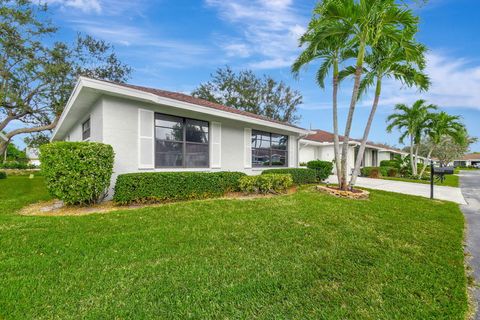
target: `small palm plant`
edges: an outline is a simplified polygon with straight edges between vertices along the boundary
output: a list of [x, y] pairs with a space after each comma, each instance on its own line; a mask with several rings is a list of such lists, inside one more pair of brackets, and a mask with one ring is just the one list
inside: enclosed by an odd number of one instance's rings
[[402, 132], [399, 142], [403, 144], [405, 138], [409, 137], [410, 143], [410, 159], [412, 170], [412, 175], [417, 178], [418, 174], [417, 165], [418, 154], [418, 150], [421, 139], [429, 125], [432, 122], [434, 115], [431, 111], [439, 109], [436, 105], [431, 104], [427, 104], [425, 100], [419, 99], [410, 107], [405, 104], [396, 104], [395, 109], [396, 113], [391, 114], [387, 119], [388, 124], [387, 128], [387, 132], [391, 133], [393, 129], [396, 128]]

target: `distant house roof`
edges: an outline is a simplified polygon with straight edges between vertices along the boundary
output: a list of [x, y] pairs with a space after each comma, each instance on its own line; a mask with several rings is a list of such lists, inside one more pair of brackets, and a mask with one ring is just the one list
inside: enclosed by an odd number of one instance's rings
[[[316, 129], [314, 133], [307, 136], [303, 139], [322, 143], [334, 143], [334, 134], [330, 132], [323, 130]], [[379, 149], [405, 154], [405, 152], [399, 149], [388, 146], [384, 144], [375, 143], [368, 141], [367, 146], [373, 147]], [[361, 140], [359, 139], [350, 138], [350, 143], [357, 144], [361, 143]], [[344, 136], [339, 135], [339, 141], [342, 142], [344, 141]]]
[[480, 160], [480, 153], [472, 153], [470, 154], [466, 154], [461, 158], [457, 160]]

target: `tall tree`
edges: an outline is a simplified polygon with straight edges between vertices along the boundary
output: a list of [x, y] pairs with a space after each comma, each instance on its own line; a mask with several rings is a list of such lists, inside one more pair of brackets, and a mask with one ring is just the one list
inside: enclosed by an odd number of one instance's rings
[[340, 150], [338, 124], [338, 90], [340, 82], [339, 76], [341, 64], [347, 60], [356, 56], [355, 49], [345, 45], [347, 38], [345, 33], [342, 38], [340, 35], [324, 37], [323, 33], [318, 30], [322, 28], [321, 21], [315, 17], [310, 22], [306, 33], [299, 39], [299, 47], [306, 47], [293, 64], [291, 69], [295, 77], [298, 77], [300, 70], [316, 60], [320, 61], [320, 65], [316, 75], [317, 84], [323, 89], [325, 88], [325, 79], [331, 71], [332, 85], [332, 110], [334, 141], [334, 149], [336, 172], [338, 181], [341, 181]]
[[[427, 158], [430, 159], [433, 151], [437, 148], [441, 148], [442, 144], [450, 141], [459, 145], [464, 145], [468, 142], [466, 140], [467, 138], [466, 129], [463, 123], [461, 123], [459, 116], [454, 116], [442, 111], [436, 114], [433, 114], [432, 119], [429, 125], [426, 129], [426, 133], [429, 139], [429, 144]], [[425, 171], [426, 167], [425, 165], [419, 175], [421, 178]]]
[[[48, 19], [48, 9], [46, 5], [41, 6], [28, 0], [0, 0], [0, 131], [5, 131], [6, 141], [0, 141], [0, 153], [3, 153], [10, 140], [15, 136], [20, 134], [40, 132], [53, 129], [56, 125], [75, 83], [76, 79], [81, 75], [122, 82], [126, 80], [131, 72], [130, 68], [119, 61], [111, 45], [88, 36], [78, 35], [73, 45], [61, 42], [49, 44], [48, 37], [56, 35], [57, 29]], [[23, 124], [11, 130], [7, 130], [12, 122]]]
[[199, 85], [192, 93], [193, 96], [210, 101], [268, 117], [277, 120], [292, 123], [298, 122], [297, 106], [302, 103], [302, 96], [299, 91], [293, 90], [282, 81], [279, 82], [268, 76], [258, 77], [250, 70], [245, 70], [235, 73], [229, 66], [223, 68], [219, 68], [211, 75], [212, 79], [205, 83]]
[[[421, 91], [427, 90], [430, 84], [430, 80], [422, 71], [425, 67], [425, 55], [426, 47], [413, 41], [413, 32], [409, 31], [404, 34], [403, 40], [399, 42], [379, 41], [377, 45], [372, 52], [365, 57], [366, 66], [365, 75], [360, 85], [360, 91], [359, 96], [362, 96], [368, 88], [375, 86], [374, 97], [373, 102], [356, 159], [352, 176], [349, 185], [354, 186], [360, 170], [371, 126], [379, 103], [383, 80], [391, 78], [399, 81], [408, 87], [417, 86]], [[354, 72], [353, 68], [348, 68], [341, 77], [352, 74]]]
[[418, 23], [418, 18], [413, 15], [412, 11], [393, 0], [324, 0], [314, 9], [314, 17], [317, 21], [317, 31], [319, 35], [317, 39], [319, 47], [324, 46], [326, 37], [333, 37], [346, 38], [344, 45], [357, 48], [357, 53], [354, 61], [353, 88], [345, 128], [340, 161], [340, 167], [341, 175], [339, 183], [341, 189], [347, 189], [347, 161], [351, 128], [355, 109], [360, 90], [360, 85], [363, 72], [365, 55], [375, 47], [380, 39], [387, 42], [399, 42], [405, 29], [415, 29]]
[[409, 136], [410, 144], [409, 151], [412, 170], [412, 175], [416, 177], [418, 173], [417, 168], [417, 164], [419, 145], [427, 127], [432, 120], [433, 116], [431, 110], [435, 110], [439, 107], [431, 104], [427, 105], [425, 100], [418, 100], [410, 107], [404, 104], [398, 104], [394, 107], [396, 112], [387, 117], [388, 126], [387, 127], [387, 132], [391, 132], [395, 127], [402, 132], [399, 142], [403, 144], [405, 138]]

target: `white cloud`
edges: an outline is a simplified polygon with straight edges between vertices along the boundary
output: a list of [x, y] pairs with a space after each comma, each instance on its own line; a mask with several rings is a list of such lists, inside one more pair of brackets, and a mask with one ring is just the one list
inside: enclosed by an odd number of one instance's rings
[[99, 1], [97, 0], [46, 0], [45, 2], [49, 4], [57, 4], [63, 7], [68, 8], [78, 9], [84, 12], [90, 12], [101, 13], [102, 9], [102, 8]]
[[251, 55], [251, 51], [246, 44], [242, 43], [227, 43], [229, 44], [221, 45], [223, 50], [225, 51], [228, 57], [235, 57], [246, 58], [250, 56]]
[[[221, 18], [237, 27], [242, 38], [241, 44], [242, 48], [248, 48], [249, 56], [257, 55], [260, 58], [256, 61], [252, 61], [249, 66], [253, 68], [260, 68], [264, 69], [286, 67], [290, 66], [299, 51], [298, 46], [298, 38], [306, 30], [303, 26], [307, 24], [307, 19], [299, 13], [297, 9], [293, 6], [291, 0], [258, 0], [254, 1], [238, 0], [225, 1], [221, 0], [206, 0], [207, 5], [217, 9]], [[231, 48], [223, 47], [225, 51], [229, 54]]]
[[[474, 65], [467, 60], [462, 58], [456, 58], [437, 52], [432, 52], [427, 55], [427, 66], [425, 72], [430, 76], [432, 84], [428, 92], [418, 92], [418, 90], [410, 88], [402, 88], [400, 83], [393, 81], [388, 81], [384, 84], [382, 96], [380, 100], [380, 105], [385, 106], [393, 106], [398, 103], [403, 103], [410, 104], [419, 99], [424, 99], [431, 103], [436, 104], [441, 107], [466, 107], [480, 110], [480, 63]], [[362, 105], [371, 105], [371, 99], [363, 99]]]

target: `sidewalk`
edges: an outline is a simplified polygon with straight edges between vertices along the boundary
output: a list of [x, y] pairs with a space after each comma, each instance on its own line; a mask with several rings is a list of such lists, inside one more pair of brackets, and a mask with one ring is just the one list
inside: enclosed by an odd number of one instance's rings
[[[428, 198], [430, 197], [430, 185], [426, 184], [397, 181], [379, 179], [375, 179], [362, 177], [358, 177], [356, 186], [373, 189], [395, 192], [404, 194], [420, 196]], [[460, 188], [434, 185], [434, 197], [435, 199], [451, 201], [460, 204], [467, 204], [463, 196]], [[330, 183], [337, 183], [337, 179], [336, 176], [331, 176], [326, 180]]]

